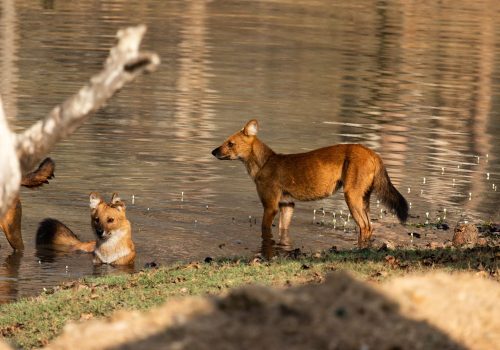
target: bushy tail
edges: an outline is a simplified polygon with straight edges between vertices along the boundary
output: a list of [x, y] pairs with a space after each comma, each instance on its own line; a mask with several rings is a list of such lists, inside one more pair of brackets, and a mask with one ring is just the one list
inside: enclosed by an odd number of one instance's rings
[[74, 251], [79, 250], [87, 252], [92, 252], [95, 247], [95, 241], [89, 242], [83, 242], [65, 225], [61, 222], [55, 219], [47, 218], [40, 223], [36, 235], [36, 242], [37, 246], [48, 246], [56, 250], [65, 251]]
[[408, 213], [409, 209], [408, 204], [406, 200], [401, 194], [394, 186], [391, 181], [386, 170], [382, 165], [378, 173], [375, 177], [374, 182], [374, 189], [376, 193], [377, 193], [383, 204], [395, 213], [401, 223], [405, 223], [408, 217]]
[[49, 182], [48, 180], [54, 177], [55, 163], [51, 158], [45, 158], [36, 170], [27, 174], [23, 176], [21, 181], [21, 185], [26, 187], [31, 188], [42, 186], [44, 184], [48, 184]]

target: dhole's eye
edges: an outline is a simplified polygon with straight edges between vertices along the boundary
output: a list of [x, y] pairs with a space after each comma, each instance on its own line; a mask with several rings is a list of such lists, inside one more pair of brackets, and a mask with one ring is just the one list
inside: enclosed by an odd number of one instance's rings
[[114, 222], [114, 218], [111, 217], [107, 219], [107, 222], [110, 223]]
[[97, 223], [99, 223], [99, 218], [95, 217], [97, 218], [94, 218], [94, 222]]
[[227, 145], [230, 149], [231, 148], [236, 144], [230, 141], [228, 141]]

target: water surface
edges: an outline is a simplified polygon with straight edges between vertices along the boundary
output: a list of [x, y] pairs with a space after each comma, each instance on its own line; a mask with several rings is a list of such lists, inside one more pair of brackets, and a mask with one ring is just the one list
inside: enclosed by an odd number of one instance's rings
[[[0, 303], [40, 292], [42, 288], [85, 275], [117, 272], [111, 267], [92, 267], [90, 256], [74, 254], [48, 258], [34, 248], [34, 237], [38, 223], [47, 216], [61, 220], [84, 239], [92, 239], [89, 222], [88, 193], [96, 190], [108, 198], [117, 191], [127, 203], [138, 253], [136, 270], [153, 261], [163, 264], [218, 256], [251, 255], [260, 249], [259, 227], [262, 210], [253, 184], [239, 162], [219, 162], [209, 153], [230, 134], [241, 128], [248, 119], [257, 118], [261, 126], [260, 137], [277, 152], [286, 153], [305, 151], [336, 143], [363, 143], [380, 153], [395, 184], [411, 203], [412, 222], [423, 222], [427, 212], [432, 221], [444, 216], [452, 225], [461, 219], [474, 222], [499, 221], [499, 192], [494, 189], [500, 184], [499, 141], [500, 82], [499, 3], [493, 0], [422, 2], [357, 0], [335, 3], [329, 0], [297, 1], [112, 1], [90, 2], [37, 1], [16, 2], [7, 0], [1, 2], [0, 33], [1, 94], [13, 129], [20, 131], [46, 115], [55, 106], [73, 93], [101, 68], [118, 28], [140, 23], [149, 25], [144, 48], [158, 52], [163, 60], [159, 70], [125, 87], [110, 103], [49, 155], [57, 162], [56, 179], [38, 191], [22, 190], [24, 254], [13, 254], [4, 237], [0, 235]], [[298, 203], [292, 226], [293, 246], [309, 251], [337, 246], [353, 247], [357, 238], [351, 219], [345, 230], [340, 215], [348, 212], [340, 193], [330, 199], [312, 203]], [[395, 220], [381, 211], [373, 197], [372, 217], [390, 225]], [[333, 211], [339, 220], [333, 228]]]

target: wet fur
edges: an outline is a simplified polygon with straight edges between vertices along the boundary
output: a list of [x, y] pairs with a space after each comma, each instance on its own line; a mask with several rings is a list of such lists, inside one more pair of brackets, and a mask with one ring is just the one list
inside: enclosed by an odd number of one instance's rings
[[[2, 219], [0, 219], [0, 229], [4, 232], [9, 243], [14, 250], [24, 250], [24, 245], [21, 230], [22, 207], [20, 197], [17, 197]], [[36, 170], [23, 176], [21, 180], [21, 185], [25, 187], [32, 188], [40, 187], [44, 184], [48, 184], [50, 179], [54, 177], [55, 164], [51, 158], [45, 158]]]
[[387, 207], [395, 212], [401, 223], [406, 222], [408, 215], [408, 203], [392, 184], [381, 159], [375, 152], [359, 144], [340, 144], [314, 150], [306, 153], [288, 154], [278, 154], [257, 138], [258, 124], [257, 120], [250, 120], [242, 130], [232, 135], [219, 147], [211, 151], [214, 156], [222, 160], [241, 160], [255, 183], [259, 197], [264, 208], [262, 224], [262, 234], [264, 238], [272, 235], [271, 230], [273, 219], [280, 212], [279, 233], [288, 231], [294, 208], [294, 200], [307, 201], [316, 200], [328, 197], [343, 187], [346, 202], [354, 219], [360, 228], [358, 239], [358, 247], [365, 247], [369, 245], [373, 230], [369, 215], [369, 204], [371, 192], [375, 191]]
[[47, 218], [40, 223], [36, 234], [36, 245], [39, 247], [49, 247], [59, 251], [66, 251], [70, 252], [72, 251], [93, 252], [95, 248], [95, 241], [87, 242], [83, 242], [65, 225], [61, 222], [55, 219]]
[[94, 257], [93, 262], [97, 264], [127, 265], [133, 263], [135, 259], [135, 247], [132, 239], [130, 222], [126, 219], [125, 210], [125, 205], [115, 193], [110, 203], [106, 203], [97, 193], [90, 193], [90, 211], [91, 225], [97, 240], [87, 242], [83, 242], [67, 227], [59, 221], [52, 219], [46, 219], [40, 223], [37, 233], [37, 245], [47, 247], [61, 251], [80, 251], [93, 253]]

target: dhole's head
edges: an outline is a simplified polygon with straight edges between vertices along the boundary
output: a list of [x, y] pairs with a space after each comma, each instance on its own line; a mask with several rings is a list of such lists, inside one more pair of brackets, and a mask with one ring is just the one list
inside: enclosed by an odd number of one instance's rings
[[212, 151], [212, 155], [221, 160], [233, 160], [237, 159], [246, 160], [252, 151], [252, 145], [258, 132], [258, 124], [257, 120], [250, 120], [242, 129], [226, 139], [222, 145]]
[[92, 192], [90, 195], [91, 225], [97, 237], [104, 240], [110, 238], [113, 233], [127, 225], [127, 221], [125, 213], [125, 203], [120, 199], [116, 193], [113, 194], [110, 202], [106, 203], [98, 193]]

